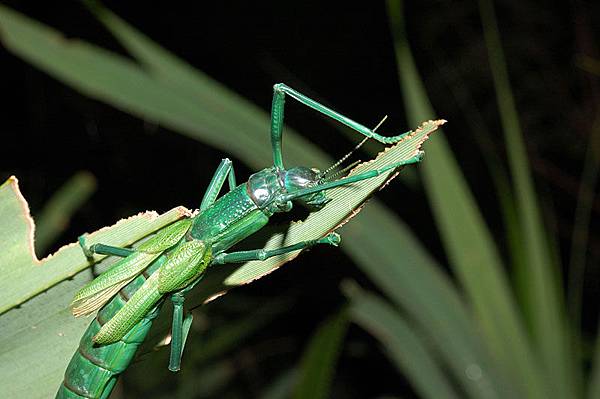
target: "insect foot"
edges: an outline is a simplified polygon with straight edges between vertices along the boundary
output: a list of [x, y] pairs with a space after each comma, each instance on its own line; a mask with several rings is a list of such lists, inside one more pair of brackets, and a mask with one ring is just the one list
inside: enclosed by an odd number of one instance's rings
[[323, 243], [329, 244], [334, 246], [338, 246], [341, 241], [341, 237], [338, 233], [334, 232], [333, 232], [331, 233], [330, 233], [319, 241]]

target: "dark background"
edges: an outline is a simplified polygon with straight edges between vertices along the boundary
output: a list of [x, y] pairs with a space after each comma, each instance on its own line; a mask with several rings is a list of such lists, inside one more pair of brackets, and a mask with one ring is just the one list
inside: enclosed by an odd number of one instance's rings
[[[170, 2], [152, 3], [106, 1], [109, 8], [169, 50], [264, 109], [270, 109], [272, 83], [284, 82], [371, 127], [387, 114], [386, 131], [402, 132], [410, 129], [405, 118], [384, 2]], [[143, 210], [165, 211], [177, 205], [197, 206], [208, 181], [221, 158], [229, 155], [83, 96], [1, 49], [2, 77], [0, 87], [5, 102], [2, 115], [3, 140], [0, 161], [0, 179], [15, 174], [35, 216], [55, 190], [78, 170], [88, 170], [97, 178], [98, 190], [80, 210], [54, 248], [76, 239], [82, 232], [91, 231]], [[578, 61], [582, 55], [597, 57], [600, 7], [592, 2], [501, 1], [495, 2], [500, 32], [537, 188], [550, 231], [558, 236], [560, 255], [567, 264], [582, 163], [592, 125], [598, 114], [598, 76], [584, 70]], [[407, 1], [405, 14], [409, 39], [421, 74], [438, 115], [450, 121], [444, 130], [498, 243], [504, 245], [497, 198], [484, 163], [485, 150], [504, 158], [503, 139], [478, 9], [475, 1]], [[307, 338], [321, 320], [344, 303], [338, 287], [342, 278], [349, 277], [370, 284], [339, 250], [319, 247], [272, 275], [230, 295], [242, 298], [292, 298], [289, 311], [230, 354], [244, 395], [252, 398], [281, 366], [295, 363]], [[384, 394], [413, 395], [369, 336], [354, 326], [350, 331], [335, 382], [338, 394], [355, 379], [369, 380], [349, 397], [377, 397]], [[2, 2], [73, 37], [80, 38], [119, 53], [127, 53], [79, 2], [33, 2], [11, 1]], [[390, 206], [402, 202], [396, 210], [440, 261], [445, 260], [432, 218], [420, 187], [397, 183], [387, 188], [379, 197]], [[286, 107], [286, 122], [338, 158], [352, 146], [315, 113], [295, 103]], [[258, 377], [238, 360], [277, 339], [284, 339]], [[600, 198], [594, 197], [588, 265], [596, 265], [600, 255]], [[584, 331], [592, 334], [596, 323], [598, 288], [595, 283], [585, 284]], [[252, 171], [234, 159], [238, 181], [244, 181]], [[598, 267], [587, 267], [586, 281], [598, 282]]]

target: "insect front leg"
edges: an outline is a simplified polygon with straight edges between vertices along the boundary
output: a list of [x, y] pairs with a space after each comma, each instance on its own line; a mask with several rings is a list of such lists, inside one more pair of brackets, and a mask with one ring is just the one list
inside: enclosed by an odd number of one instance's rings
[[279, 255], [308, 248], [320, 244], [325, 244], [337, 246], [342, 241], [338, 233], [331, 233], [321, 239], [304, 241], [291, 245], [270, 250], [261, 249], [226, 253], [222, 253], [214, 257], [212, 264], [238, 263], [256, 260], [264, 260]]
[[204, 195], [200, 207], [200, 211], [202, 211], [209, 207], [216, 199], [223, 186], [226, 179], [228, 180], [230, 192], [236, 187], [236, 181], [235, 174], [231, 160], [227, 158], [222, 160], [214, 174]]
[[277, 200], [284, 203], [307, 195], [328, 190], [337, 187], [347, 185], [364, 180], [370, 179], [379, 176], [384, 173], [398, 168], [404, 166], [420, 162], [423, 157], [423, 152], [419, 151], [416, 155], [408, 159], [396, 162], [388, 165], [381, 168], [350, 176], [331, 182], [321, 184], [311, 187], [300, 189], [290, 193], [282, 195]]

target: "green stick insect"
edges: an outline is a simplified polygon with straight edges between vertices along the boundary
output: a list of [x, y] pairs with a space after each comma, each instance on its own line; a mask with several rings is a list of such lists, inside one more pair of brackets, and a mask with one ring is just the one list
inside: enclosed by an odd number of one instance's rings
[[[271, 136], [274, 165], [251, 175], [247, 182], [237, 185], [231, 161], [225, 158], [218, 167], [204, 195], [197, 215], [176, 222], [166, 227], [135, 249], [122, 248], [99, 244], [86, 246], [84, 237], [80, 237], [80, 245], [89, 259], [94, 253], [122, 257], [116, 264], [77, 292], [71, 305], [73, 314], [79, 316], [98, 312], [81, 339], [79, 347], [69, 363], [64, 380], [57, 393], [57, 398], [108, 398], [119, 376], [128, 366], [140, 345], [144, 340], [165, 299], [170, 298], [173, 308], [169, 370], [176, 371], [180, 369], [182, 353], [192, 320], [191, 312], [184, 317], [183, 305], [185, 296], [199, 281], [208, 267], [212, 265], [260, 260], [321, 244], [338, 245], [341, 237], [336, 233], [329, 233], [325, 237], [269, 250], [262, 249], [245, 251], [227, 252], [232, 246], [250, 236], [268, 224], [270, 217], [276, 213], [290, 211], [294, 203], [301, 204], [313, 211], [324, 207], [329, 200], [326, 195], [326, 190], [379, 176], [383, 173], [421, 160], [422, 153], [404, 161], [390, 164], [382, 168], [331, 181], [334, 176], [328, 176], [329, 169], [325, 172], [302, 166], [285, 169], [282, 155], [282, 138], [285, 95], [352, 128], [365, 136], [386, 144], [398, 143], [406, 134], [386, 137], [324, 106], [283, 84], [275, 84], [271, 116]], [[217, 199], [227, 179], [230, 191]], [[344, 156], [334, 167], [344, 161]]]

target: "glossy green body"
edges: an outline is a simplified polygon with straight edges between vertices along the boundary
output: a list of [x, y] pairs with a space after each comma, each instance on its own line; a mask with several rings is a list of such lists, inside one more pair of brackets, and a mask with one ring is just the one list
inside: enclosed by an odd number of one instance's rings
[[211, 206], [195, 217], [189, 234], [193, 239], [202, 240], [210, 244], [214, 254], [224, 251], [259, 230], [267, 224], [270, 216], [259, 208], [248, 194], [248, 185], [244, 183], [222, 197]]
[[[230, 248], [267, 225], [272, 214], [291, 211], [294, 202], [304, 205], [311, 210], [320, 209], [330, 201], [324, 192], [332, 188], [371, 178], [404, 165], [420, 161], [421, 154], [402, 162], [388, 165], [382, 168], [332, 181], [326, 174], [346, 158], [324, 172], [301, 166], [285, 170], [281, 151], [284, 99], [286, 94], [306, 105], [354, 129], [365, 136], [384, 143], [392, 143], [401, 140], [405, 134], [386, 138], [281, 84], [275, 84], [274, 89], [271, 130], [274, 165], [251, 175], [246, 183], [236, 185], [231, 161], [224, 159], [219, 166], [203, 197], [199, 213], [191, 219], [184, 219], [162, 229], [135, 250], [113, 247], [99, 243], [88, 248], [80, 237], [80, 243], [86, 256], [91, 257], [95, 253], [124, 257], [110, 269], [81, 289], [73, 299], [72, 310], [75, 316], [90, 314], [100, 309], [81, 340], [78, 350], [71, 359], [56, 398], [108, 398], [119, 375], [125, 370], [146, 336], [165, 298], [169, 297], [173, 305], [171, 352], [169, 370], [179, 371], [182, 351], [192, 318], [183, 319], [183, 303], [185, 294], [199, 281], [209, 265], [260, 260], [321, 244], [337, 245], [341, 239], [335, 232], [318, 239], [305, 241], [275, 249], [262, 249], [225, 253]], [[217, 200], [218, 194], [227, 179], [231, 190]]]
[[128, 366], [135, 355], [140, 344], [143, 343], [155, 317], [157, 316], [160, 304], [135, 325], [125, 337], [117, 342], [107, 345], [95, 345], [92, 339], [98, 332], [103, 324], [117, 313], [124, 306], [126, 302], [164, 262], [164, 256], [153, 263], [139, 276], [130, 283], [106, 305], [102, 309], [90, 324], [80, 341], [79, 346], [72, 358], [65, 373], [65, 377], [55, 398], [67, 399], [72, 398], [108, 398], [118, 377]]

